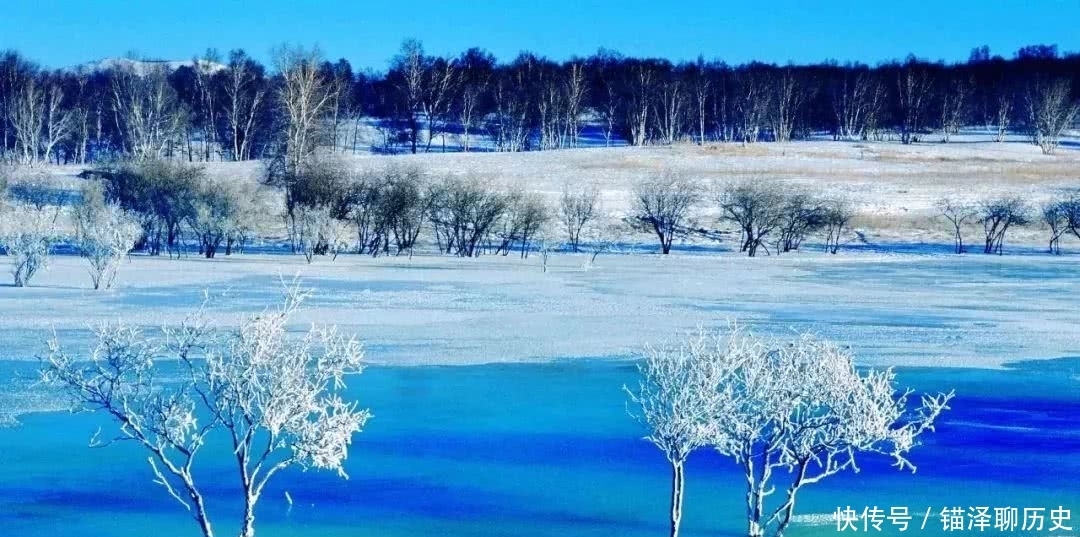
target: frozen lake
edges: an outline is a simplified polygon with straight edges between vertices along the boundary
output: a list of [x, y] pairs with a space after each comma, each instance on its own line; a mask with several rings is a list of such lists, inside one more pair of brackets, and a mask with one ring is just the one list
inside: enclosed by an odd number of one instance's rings
[[[259, 535], [283, 537], [374, 535], [650, 536], [664, 534], [669, 472], [665, 461], [626, 414], [620, 385], [634, 381], [630, 364], [587, 360], [541, 364], [498, 364], [450, 367], [374, 367], [350, 382], [351, 393], [376, 412], [367, 429], [357, 437], [346, 466], [351, 478], [344, 482], [327, 473], [286, 472], [269, 486], [259, 510]], [[944, 507], [1005, 506], [1080, 509], [1075, 484], [1080, 477], [1080, 427], [1074, 419], [1080, 411], [1075, 385], [1080, 363], [1053, 359], [1005, 370], [931, 368], [902, 370], [899, 381], [923, 391], [955, 387], [959, 394], [934, 435], [912, 453], [918, 473], [898, 472], [882, 458], [864, 457], [860, 474], [845, 474], [803, 491], [799, 513], [821, 519], [840, 507], [905, 506], [921, 517], [928, 507], [933, 511], [924, 533], [940, 533], [939, 511]], [[87, 440], [104, 421], [93, 416], [48, 413], [26, 416], [21, 427], [0, 429], [0, 454], [7, 463], [0, 468], [0, 525], [7, 534], [28, 537], [128, 537], [152, 527], [157, 537], [193, 535], [195, 524], [154, 484], [140, 448], [128, 443], [88, 449]], [[743, 485], [735, 464], [704, 450], [691, 456], [687, 471], [686, 536], [740, 535]], [[214, 484], [210, 493], [219, 533], [231, 535], [236, 518], [227, 499], [235, 470], [223, 455], [195, 470]], [[790, 535], [835, 534], [827, 519], [824, 526], [796, 526]], [[295, 502], [290, 508], [283, 495], [287, 490]]]
[[[899, 473], [883, 459], [864, 458], [861, 474], [846, 474], [806, 490], [798, 506], [804, 522], [791, 535], [833, 534], [829, 515], [839, 507], [906, 506], [918, 515], [933, 509], [925, 532], [939, 532], [941, 508], [983, 505], [1080, 509], [1080, 465], [1074, 456], [1080, 449], [1080, 365], [1067, 357], [1080, 355], [1077, 257], [851, 253], [832, 256], [807, 254], [752, 259], [730, 256], [601, 256], [594, 270], [581, 270], [582, 256], [556, 256], [545, 274], [536, 259], [343, 258], [308, 266], [295, 256], [246, 256], [207, 261], [136, 258], [123, 267], [117, 290], [93, 293], [79, 259], [62, 257], [28, 289], [0, 288], [0, 324], [6, 339], [0, 355], [0, 409], [22, 423], [0, 430], [0, 524], [6, 534], [29, 537], [126, 536], [152, 529], [160, 537], [192, 535], [196, 526], [153, 482], [142, 451], [128, 443], [91, 450], [86, 441], [107, 422], [97, 415], [42, 412], [59, 406], [33, 383], [36, 356], [53, 330], [68, 348], [86, 347], [89, 327], [100, 321], [121, 319], [149, 326], [179, 320], [207, 289], [216, 296], [212, 314], [229, 323], [278, 299], [280, 283], [299, 271], [317, 294], [299, 320], [336, 323], [364, 339], [373, 368], [350, 380], [350, 391], [376, 416], [356, 439], [347, 466], [351, 479], [289, 470], [272, 483], [259, 507], [260, 536], [404, 535], [647, 536], [665, 532], [668, 477], [666, 462], [627, 415], [621, 386], [635, 379], [629, 359], [645, 342], [670, 340], [699, 324], [717, 327], [733, 317], [767, 335], [809, 330], [848, 344], [863, 365], [900, 365], [900, 382], [921, 391], [956, 389], [957, 397], [939, 427], [913, 455], [919, 473]], [[732, 463], [702, 451], [689, 460], [685, 535], [739, 535], [742, 530], [742, 480]], [[209, 493], [221, 535], [233, 534], [234, 518], [227, 497], [233, 467], [216, 456], [195, 470], [214, 484]]]

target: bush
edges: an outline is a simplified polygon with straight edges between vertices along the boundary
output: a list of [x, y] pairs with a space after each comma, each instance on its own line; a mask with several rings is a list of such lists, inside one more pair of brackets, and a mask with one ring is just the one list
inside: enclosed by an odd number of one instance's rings
[[140, 237], [142, 231], [138, 218], [121, 208], [118, 204], [105, 202], [102, 190], [98, 184], [92, 184], [83, 189], [82, 200], [74, 212], [76, 227], [76, 243], [82, 256], [88, 261], [93, 289], [110, 288], [115, 279], [119, 265]]
[[52, 216], [47, 211], [24, 204], [20, 204], [11, 209], [0, 224], [0, 242], [11, 262], [15, 287], [25, 287], [39, 271], [47, 267], [50, 248], [55, 240], [54, 222]]
[[198, 190], [193, 200], [192, 210], [187, 213], [187, 223], [199, 241], [201, 253], [208, 259], [213, 259], [224, 242], [226, 246], [226, 255], [230, 255], [234, 244], [243, 244], [252, 228], [255, 212], [254, 190], [235, 182], [217, 182], [204, 179], [200, 183]]

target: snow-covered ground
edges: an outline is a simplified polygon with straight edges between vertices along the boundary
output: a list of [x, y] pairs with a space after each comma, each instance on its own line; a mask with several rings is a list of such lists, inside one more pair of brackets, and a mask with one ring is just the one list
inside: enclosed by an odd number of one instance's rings
[[63, 255], [28, 288], [0, 287], [0, 329], [6, 335], [2, 359], [30, 359], [40, 352], [52, 329], [72, 344], [85, 343], [87, 329], [100, 322], [121, 319], [148, 326], [178, 321], [201, 301], [204, 289], [215, 295], [209, 311], [229, 324], [278, 300], [282, 282], [298, 274], [317, 294], [299, 321], [338, 324], [362, 337], [369, 347], [368, 360], [396, 364], [453, 364], [630, 356], [645, 343], [672, 340], [698, 325], [718, 326], [733, 318], [768, 333], [811, 330], [851, 345], [861, 362], [882, 365], [948, 365], [994, 367], [1008, 360], [1080, 354], [1080, 311], [1073, 307], [1080, 277], [1074, 256], [947, 256], [858, 253], [835, 255], [805, 253], [780, 257], [748, 259], [732, 254], [663, 256], [635, 254], [601, 256], [592, 270], [583, 270], [584, 255], [554, 255], [545, 274], [535, 255], [524, 261], [515, 256], [462, 259], [445, 257], [377, 258], [347, 255], [309, 265], [298, 255], [242, 255], [209, 260], [135, 257], [121, 269], [118, 288], [103, 292], [90, 291], [82, 260]]

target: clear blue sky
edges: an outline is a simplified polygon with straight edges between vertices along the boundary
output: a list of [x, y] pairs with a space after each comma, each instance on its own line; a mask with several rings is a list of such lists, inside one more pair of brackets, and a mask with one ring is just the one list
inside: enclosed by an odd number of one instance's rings
[[592, 54], [601, 46], [635, 56], [658, 56], [680, 61], [703, 55], [737, 64], [754, 59], [769, 62], [814, 62], [830, 58], [870, 63], [907, 56], [908, 52], [934, 60], [965, 60], [972, 47], [987, 44], [993, 53], [1009, 57], [1019, 46], [1036, 43], [1057, 44], [1060, 51], [1080, 51], [1080, 0], [860, 0], [573, 0], [403, 1], [371, 0], [169, 0], [5, 0], [0, 22], [0, 48], [14, 48], [52, 68], [136, 52], [143, 57], [186, 60], [210, 47], [223, 52], [240, 47], [264, 62], [274, 46], [285, 42], [319, 46], [330, 60], [345, 57], [355, 66], [384, 69], [404, 38], [420, 38], [429, 54], [456, 54], [471, 46], [483, 47], [506, 61], [524, 49], [556, 59]]

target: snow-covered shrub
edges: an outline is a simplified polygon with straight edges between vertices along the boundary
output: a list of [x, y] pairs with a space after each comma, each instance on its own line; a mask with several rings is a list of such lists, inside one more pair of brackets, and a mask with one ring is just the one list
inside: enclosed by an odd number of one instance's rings
[[296, 230], [299, 249], [309, 264], [316, 255], [331, 255], [334, 260], [339, 253], [348, 249], [354, 234], [348, 227], [346, 223], [332, 217], [330, 210], [325, 208], [310, 208], [302, 207], [297, 209]]
[[54, 215], [45, 210], [40, 210], [26, 204], [19, 204], [5, 211], [0, 222], [0, 241], [11, 263], [15, 286], [20, 287], [26, 286], [36, 274], [47, 266], [50, 247], [55, 242]]
[[255, 189], [236, 182], [202, 179], [199, 185], [190, 211], [187, 212], [186, 220], [189, 228], [199, 240], [201, 253], [208, 259], [213, 259], [224, 242], [226, 246], [226, 255], [231, 254], [233, 244], [241, 244], [251, 231], [256, 212]]
[[142, 234], [142, 227], [139, 219], [116, 204], [105, 202], [100, 189], [91, 187], [84, 190], [82, 203], [75, 209], [76, 243], [83, 258], [87, 260], [92, 283], [94, 289], [109, 288], [114, 281], [120, 264]]

